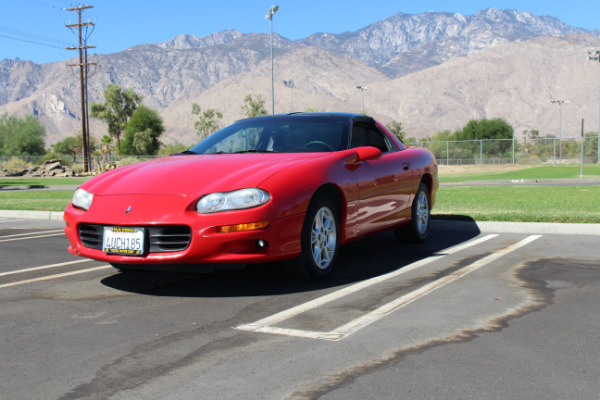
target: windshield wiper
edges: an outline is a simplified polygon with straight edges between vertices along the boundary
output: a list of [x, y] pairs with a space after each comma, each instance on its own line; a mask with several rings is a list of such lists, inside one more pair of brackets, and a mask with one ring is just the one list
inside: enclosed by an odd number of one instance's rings
[[187, 151], [183, 151], [172, 155], [192, 155], [199, 154], [190, 150], [185, 150]]
[[252, 149], [248, 149], [250, 150], [243, 150], [232, 153], [233, 154], [254, 153], [276, 153], [276, 151], [270, 150]]

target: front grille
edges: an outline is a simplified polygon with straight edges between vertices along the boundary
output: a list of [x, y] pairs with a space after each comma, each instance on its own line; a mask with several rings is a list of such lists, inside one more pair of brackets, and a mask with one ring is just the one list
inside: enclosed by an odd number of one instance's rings
[[[153, 253], [175, 252], [183, 250], [187, 248], [191, 241], [191, 229], [186, 226], [175, 225], [177, 226], [144, 226], [146, 233], [145, 241], [147, 245], [148, 252]], [[79, 226], [79, 236], [83, 245], [89, 248], [102, 250], [102, 245], [104, 226], [95, 224], [83, 224]]]
[[170, 252], [181, 251], [188, 247], [191, 240], [191, 229], [186, 226], [156, 226], [148, 228], [150, 248], [149, 250], [151, 253]]
[[99, 225], [91, 225], [80, 225], [79, 230], [79, 236], [81, 241], [84, 246], [95, 249], [102, 249], [103, 231], [103, 226]]

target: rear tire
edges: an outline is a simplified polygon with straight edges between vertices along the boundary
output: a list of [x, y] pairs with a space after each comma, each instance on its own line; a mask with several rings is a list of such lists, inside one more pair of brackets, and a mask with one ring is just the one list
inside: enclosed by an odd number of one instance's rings
[[316, 197], [311, 202], [306, 215], [301, 234], [301, 254], [295, 259], [283, 262], [283, 269], [289, 276], [297, 280], [308, 281], [322, 280], [330, 274], [338, 254], [339, 246], [339, 220], [335, 204], [328, 197]]
[[394, 233], [400, 242], [421, 243], [427, 239], [430, 229], [430, 212], [431, 210], [429, 192], [427, 185], [421, 182], [412, 204], [411, 213], [411, 219], [410, 223], [401, 227], [395, 229]]

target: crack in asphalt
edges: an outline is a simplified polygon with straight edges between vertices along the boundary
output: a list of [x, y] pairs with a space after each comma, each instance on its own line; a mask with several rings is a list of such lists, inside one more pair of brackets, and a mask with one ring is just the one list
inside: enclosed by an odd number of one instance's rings
[[560, 274], [563, 280], [573, 280], [569, 273], [572, 269], [573, 261], [548, 259], [529, 262], [513, 270], [512, 277], [516, 282], [516, 286], [526, 291], [527, 295], [524, 301], [518, 306], [508, 310], [504, 314], [496, 316], [487, 320], [484, 327], [470, 330], [464, 330], [460, 333], [414, 346], [392, 350], [379, 358], [350, 366], [337, 373], [328, 375], [322, 379], [305, 384], [305, 388], [301, 388], [287, 396], [287, 400], [313, 400], [321, 398], [336, 390], [349, 385], [361, 377], [399, 364], [409, 356], [421, 354], [435, 347], [462, 342], [467, 342], [475, 339], [484, 333], [496, 332], [509, 327], [509, 321], [539, 310], [553, 303], [557, 288], [548, 285], [546, 277]]

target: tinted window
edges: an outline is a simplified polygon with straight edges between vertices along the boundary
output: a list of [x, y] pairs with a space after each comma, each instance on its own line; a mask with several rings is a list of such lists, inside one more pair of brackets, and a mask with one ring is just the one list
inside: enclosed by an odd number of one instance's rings
[[286, 117], [267, 117], [240, 121], [215, 133], [191, 149], [191, 151], [200, 154], [230, 153], [243, 152], [281, 152], [285, 153], [338, 151], [347, 149], [349, 129], [349, 118], [302, 116], [288, 116]]
[[363, 122], [357, 122], [352, 126], [351, 139], [351, 147], [370, 146], [376, 147], [385, 153], [389, 151], [393, 148], [384, 132], [383, 132], [376, 126]]

